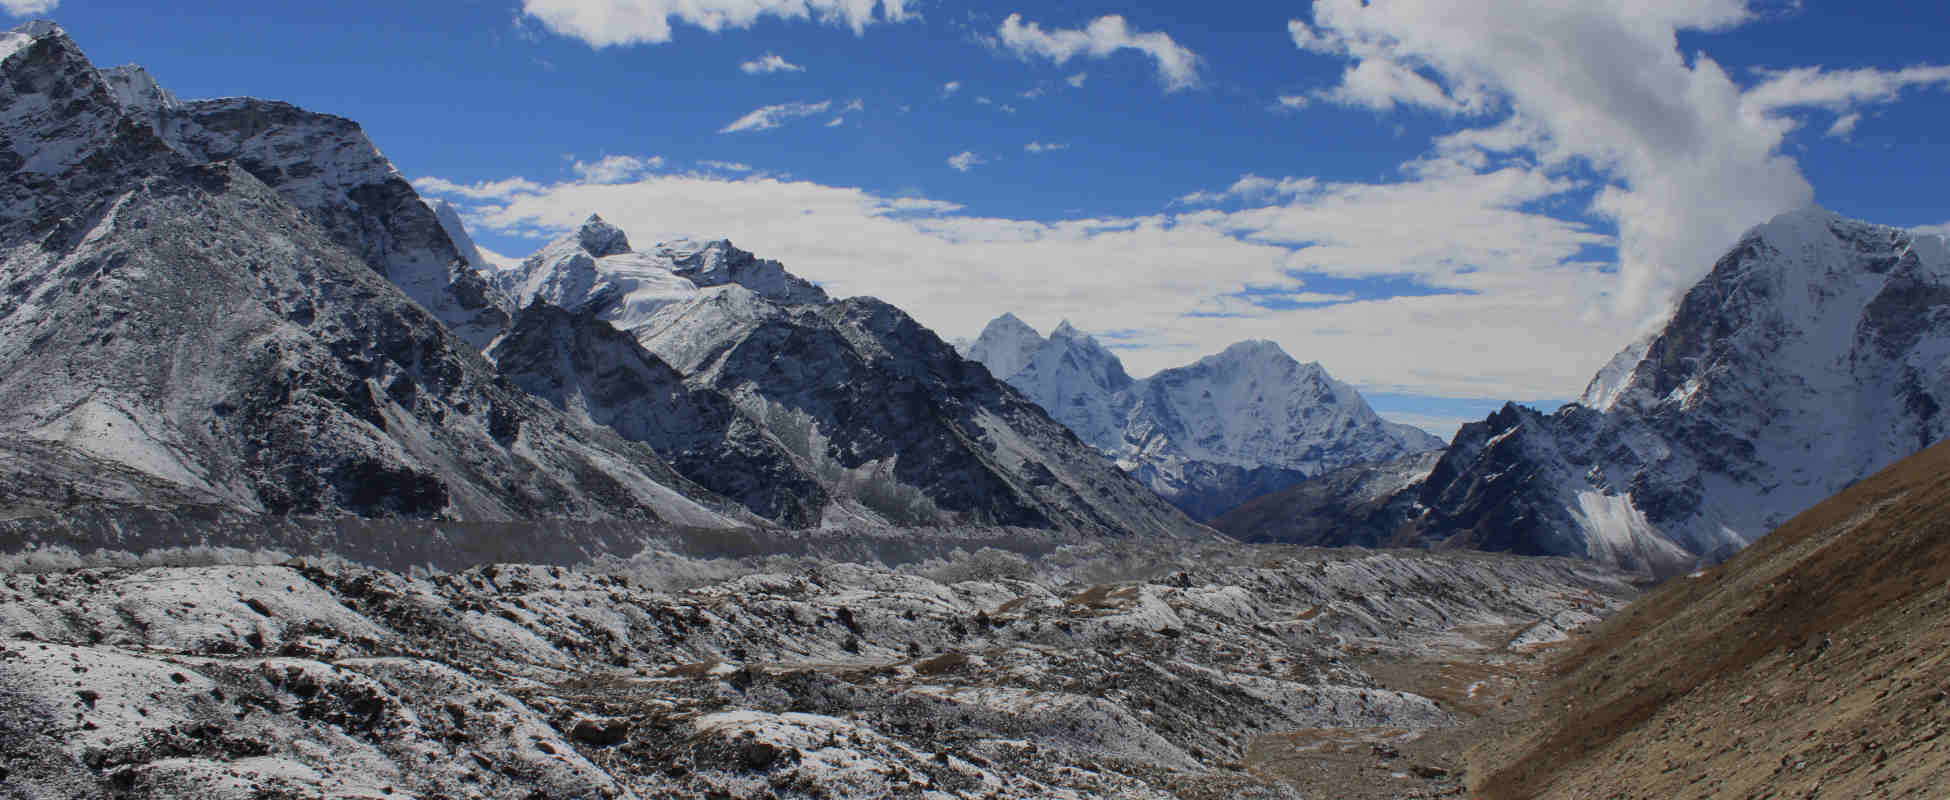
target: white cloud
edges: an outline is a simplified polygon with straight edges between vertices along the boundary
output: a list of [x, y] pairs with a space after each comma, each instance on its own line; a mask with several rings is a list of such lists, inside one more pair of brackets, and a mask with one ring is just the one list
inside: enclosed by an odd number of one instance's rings
[[744, 173], [752, 172], [754, 168], [750, 165], [738, 162], [731, 162], [711, 160], [698, 161], [700, 166], [721, 171]]
[[644, 157], [613, 155], [592, 163], [575, 161], [572, 166], [572, 171], [584, 180], [593, 183], [619, 183], [635, 179], [652, 170], [660, 168], [665, 164], [664, 159], [658, 156]]
[[1815, 108], [1832, 112], [1837, 116], [1823, 135], [1831, 138], [1848, 139], [1863, 119], [1862, 107], [1896, 102], [1906, 89], [1950, 89], [1950, 66], [1915, 66], [1897, 70], [1870, 69], [1828, 70], [1816, 67], [1763, 71], [1764, 81], [1748, 91], [1742, 99], [1750, 113], [1765, 115]]
[[845, 123], [847, 114], [865, 110], [864, 102], [860, 99], [854, 99], [838, 110], [837, 115], [827, 122], [825, 127], [839, 127]]
[[1085, 85], [1088, 75], [1080, 72], [1070, 76], [1065, 79], [1066, 83], [1073, 88], [1081, 88]]
[[845, 25], [860, 35], [869, 24], [901, 22], [913, 17], [906, 11], [907, 0], [523, 0], [523, 14], [536, 18], [555, 33], [580, 39], [593, 47], [668, 42], [672, 37], [671, 20], [675, 19], [715, 33], [728, 28], [750, 28], [761, 16], [818, 21], [825, 24]]
[[[1200, 84], [1199, 57], [1163, 32], [1140, 33], [1132, 30], [1123, 17], [1116, 15], [1100, 17], [1081, 29], [1044, 29], [1036, 22], [1024, 22], [1020, 14], [1011, 14], [1002, 24], [997, 33], [998, 42], [1024, 60], [1038, 55], [1060, 66], [1077, 57], [1105, 58], [1121, 50], [1137, 50], [1155, 61], [1160, 81], [1168, 92], [1196, 87]], [[1072, 85], [1082, 84], [1079, 75]]]
[[1474, 3], [1422, 0], [1367, 4], [1357, 0], [1315, 0], [1310, 23], [1295, 20], [1288, 29], [1297, 47], [1351, 61], [1338, 84], [1314, 97], [1377, 110], [1412, 105], [1451, 114], [1501, 117], [1490, 126], [1446, 138], [1420, 168], [1428, 173], [1480, 169], [1495, 157], [1518, 156], [1560, 172], [1582, 164], [1604, 178], [1590, 209], [1617, 222], [1623, 283], [1615, 297], [1623, 310], [1662, 312], [1673, 293], [1694, 281], [1742, 231], [1779, 213], [1813, 202], [1812, 186], [1778, 147], [1795, 124], [1750, 103], [1720, 65], [1702, 53], [1689, 59], [1676, 48], [1679, 32], [1723, 30], [1753, 17], [1746, 0], [1490, 0]]
[[781, 72], [802, 72], [806, 69], [802, 66], [793, 64], [782, 57], [769, 52], [759, 58], [744, 62], [740, 64], [740, 69], [747, 74], [754, 75]]
[[1032, 153], [1042, 153], [1066, 150], [1070, 148], [1069, 143], [1048, 143], [1037, 141], [1028, 142], [1024, 147], [1025, 151]]
[[1276, 98], [1275, 109], [1287, 111], [1294, 111], [1306, 108], [1311, 102], [1311, 98], [1304, 95], [1281, 95]]
[[882, 204], [887, 210], [900, 213], [945, 214], [963, 210], [963, 205], [946, 201], [939, 201], [921, 197], [905, 197], [884, 201]]
[[[887, 198], [858, 189], [760, 177], [731, 178], [655, 173], [629, 184], [563, 183], [471, 205], [468, 218], [486, 232], [561, 231], [596, 211], [644, 241], [678, 234], [729, 238], [841, 294], [872, 294], [894, 303], [946, 336], [973, 335], [993, 315], [1010, 310], [1045, 328], [1066, 316], [1085, 329], [1141, 331], [1122, 354], [1137, 374], [1185, 362], [1244, 338], [1271, 338], [1302, 360], [1321, 360], [1336, 376], [1368, 388], [1449, 397], [1561, 397], [1573, 395], [1621, 343], [1623, 326], [1603, 314], [1598, 299], [1618, 278], [1577, 259], [1583, 248], [1614, 243], [1589, 227], [1525, 210], [1577, 189], [1577, 183], [1535, 169], [1511, 167], [1481, 174], [1434, 174], [1391, 183], [1333, 183], [1303, 178], [1244, 177], [1221, 192], [1257, 200], [1246, 208], [1046, 222], [969, 215], [957, 204], [920, 197]], [[1366, 299], [1344, 283], [1387, 275], [1451, 293]], [[1282, 312], [1255, 303], [1248, 290], [1276, 293], [1286, 303], [1332, 304]], [[1336, 276], [1332, 289], [1307, 285], [1314, 274]], [[1118, 303], [1102, 302], [1108, 287], [1115, 287]], [[985, 159], [970, 151], [969, 168]]]
[[1819, 107], [1842, 113], [1864, 105], [1894, 102], [1904, 90], [1915, 88], [1950, 88], [1950, 66], [1915, 66], [1898, 70], [1863, 69], [1845, 70], [1827, 70], [1816, 66], [1764, 72], [1765, 80], [1746, 94], [1744, 100], [1753, 110], [1772, 111], [1801, 107]]
[[948, 158], [947, 162], [950, 166], [958, 171], [965, 173], [980, 165], [987, 163], [987, 159], [975, 153], [968, 151], [964, 151]]
[[59, 0], [0, 0], [0, 8], [4, 8], [8, 14], [18, 17], [26, 17], [43, 15], [55, 9], [59, 4]]
[[950, 97], [959, 92], [962, 87], [962, 83], [958, 81], [950, 81], [943, 84], [941, 91], [943, 97]]
[[1320, 189], [1321, 183], [1315, 178], [1287, 178], [1273, 179], [1253, 174], [1246, 174], [1224, 190], [1192, 192], [1177, 199], [1176, 203], [1183, 205], [1212, 205], [1228, 200], [1265, 201], [1282, 199], [1312, 193]]
[[831, 100], [823, 100], [816, 103], [802, 102], [765, 106], [752, 111], [719, 130], [719, 133], [772, 130], [793, 119], [819, 115], [827, 112], [832, 107]]
[[476, 200], [505, 200], [521, 194], [539, 193], [546, 188], [541, 184], [522, 178], [511, 178], [495, 181], [486, 181], [469, 184], [461, 184], [435, 177], [422, 177], [411, 182], [420, 192], [461, 197]]
[[1826, 132], [1826, 137], [1846, 139], [1851, 136], [1863, 117], [1859, 112], [1851, 112], [1839, 116]]

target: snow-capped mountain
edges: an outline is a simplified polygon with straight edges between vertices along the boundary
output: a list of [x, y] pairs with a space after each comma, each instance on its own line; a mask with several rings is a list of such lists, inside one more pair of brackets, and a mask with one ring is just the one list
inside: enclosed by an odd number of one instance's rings
[[[622, 231], [596, 217], [514, 268], [481, 274], [487, 262], [453, 210], [429, 207], [352, 122], [248, 97], [182, 102], [137, 67], [97, 70], [56, 25], [35, 23], [0, 38], [0, 123], [13, 157], [0, 193], [0, 283], [0, 479], [13, 503], [40, 508], [95, 499], [140, 505], [195, 504], [248, 512], [492, 519], [629, 518], [711, 527], [753, 524], [1012, 524], [1101, 533], [1210, 536], [892, 307], [867, 299], [831, 303], [820, 288], [721, 240], [667, 242], [639, 255]], [[647, 343], [710, 368], [675, 371]], [[728, 297], [745, 317], [710, 314]]]
[[787, 272], [778, 261], [762, 260], [721, 240], [700, 243], [686, 240], [658, 244], [648, 254], [634, 251], [625, 232], [592, 214], [580, 227], [545, 246], [514, 269], [497, 273], [493, 280], [523, 308], [539, 300], [560, 308], [585, 310], [626, 331], [641, 327], [659, 308], [695, 297], [702, 288], [731, 284], [741, 285], [772, 301], [789, 304], [826, 302], [829, 298], [821, 288]]
[[[133, 69], [98, 72], [58, 26], [36, 23], [9, 33], [0, 67], [0, 129], [11, 157], [0, 195], [0, 416], [1, 484], [11, 510], [107, 500], [144, 504], [191, 503], [268, 513], [495, 519], [559, 517], [652, 519], [687, 525], [732, 526], [756, 519], [675, 473], [651, 448], [566, 417], [499, 378], [462, 332], [494, 330], [495, 301], [469, 309], [467, 289], [491, 289], [459, 259], [433, 214], [349, 123], [254, 99], [178, 103]], [[64, 486], [47, 486], [49, 472], [76, 477]]]
[[1045, 342], [1044, 338], [1032, 327], [1011, 313], [1005, 313], [988, 324], [976, 340], [965, 347], [957, 347], [966, 357], [984, 364], [996, 377], [1006, 379], [1016, 374], [1026, 367]]
[[[489, 353], [515, 382], [577, 417], [612, 426], [626, 437], [651, 444], [696, 482], [738, 500], [755, 513], [786, 524], [1002, 524], [1126, 533], [1196, 533], [1199, 527], [1154, 497], [897, 309], [867, 297], [833, 302], [820, 288], [723, 240], [666, 242], [638, 254], [621, 230], [594, 216], [496, 280], [526, 307], [513, 332]], [[591, 328], [592, 323], [624, 332], [615, 338]]]
[[489, 266], [470, 241], [456, 244], [436, 215], [353, 121], [308, 111], [281, 102], [239, 97], [180, 102], [139, 66], [123, 66], [99, 73], [109, 85], [126, 117], [149, 126], [172, 148], [197, 163], [233, 161], [302, 210], [337, 243], [355, 253], [477, 350], [507, 327], [513, 307], [478, 271]]
[[1065, 321], [1046, 339], [1019, 319], [1008, 313], [991, 322], [968, 351], [1095, 447], [1115, 458], [1121, 467], [1195, 517], [1210, 518], [1252, 498], [1285, 488], [1311, 475], [1357, 463], [1387, 460], [1442, 447], [1440, 441], [1417, 429], [1381, 420], [1354, 388], [1333, 380], [1318, 364], [1301, 364], [1268, 341], [1241, 342], [1186, 367], [1165, 370], [1141, 381], [1130, 378], [1114, 354]]
[[[1723, 558], [1840, 488], [1943, 438], [1950, 429], [1941, 404], [1950, 399], [1950, 251], [1942, 238], [1845, 219], [1820, 209], [1784, 214], [1746, 234], [1684, 298], [1663, 330], [1630, 346], [1595, 376], [1582, 401], [1549, 414], [1513, 405], [1463, 429], [1428, 477], [1405, 489], [1416, 497], [1403, 520], [1420, 540], [1519, 552], [1580, 555], [1625, 566], [1667, 572]], [[1333, 516], [1340, 511], [1296, 499], [1290, 513]]]
[[672, 367], [643, 349], [634, 338], [592, 314], [571, 312], [538, 301], [522, 311], [508, 334], [497, 341], [488, 353], [502, 374], [529, 393], [546, 400], [580, 422], [610, 428], [626, 439], [650, 445], [679, 471], [706, 488], [736, 501], [762, 518], [791, 527], [817, 526], [831, 498], [821, 484], [802, 473], [785, 447], [715, 390], [690, 386]]

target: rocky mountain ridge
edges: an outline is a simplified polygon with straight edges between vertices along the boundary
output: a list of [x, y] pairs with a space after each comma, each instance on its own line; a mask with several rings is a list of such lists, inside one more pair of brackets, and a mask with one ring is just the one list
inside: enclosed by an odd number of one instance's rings
[[1187, 366], [1165, 370], [1143, 380], [1131, 379], [1113, 353], [1065, 321], [1046, 338], [1011, 313], [991, 321], [966, 353], [1023, 392], [1138, 479], [1198, 519], [1210, 519], [1253, 498], [1290, 486], [1310, 476], [1354, 464], [1387, 460], [1440, 448], [1442, 442], [1417, 429], [1380, 419], [1353, 388], [1332, 379], [1317, 363], [1303, 365], [1266, 340], [1242, 342]]
[[[643, 255], [598, 216], [511, 270], [488, 264], [453, 210], [428, 207], [352, 121], [249, 98], [180, 101], [137, 67], [97, 70], [58, 26], [36, 23], [9, 34], [0, 122], [15, 160], [0, 206], [8, 299], [0, 308], [0, 394], [12, 403], [0, 424], [9, 484], [42, 492], [27, 508], [96, 500], [217, 505], [248, 512], [500, 519], [625, 517], [688, 525], [1020, 524], [1105, 533], [1211, 536], [1075, 442], [893, 308], [865, 299], [832, 302], [820, 288], [723, 241], [666, 243]], [[646, 344], [705, 343], [745, 373], [679, 374]], [[734, 330], [707, 312], [729, 296], [766, 324]], [[81, 463], [112, 464], [117, 480], [50, 484], [41, 474], [81, 475]]]
[[[1320, 517], [1350, 530], [1393, 530], [1388, 541], [1581, 556], [1666, 575], [1723, 559], [1842, 487], [1950, 434], [1941, 404], [1950, 394], [1950, 251], [1942, 238], [1851, 220], [1815, 208], [1782, 215], [1748, 233], [1687, 293], [1662, 331], [1629, 347], [1594, 379], [1582, 401], [1548, 414], [1513, 404], [1463, 429], [1427, 475], [1402, 489], [1382, 513], [1329, 493], [1273, 499], [1252, 516]], [[1223, 529], [1243, 531], [1254, 526], [1242, 517], [1218, 522]]]
[[[653, 451], [600, 428], [577, 424], [509, 385], [429, 308], [464, 312], [460, 329], [487, 333], [500, 308], [493, 302], [476, 310], [438, 302], [487, 283], [460, 263], [433, 215], [393, 173], [372, 184], [356, 126], [282, 106], [240, 100], [176, 103], [125, 69], [105, 78], [56, 25], [18, 28], [0, 68], [0, 130], [16, 159], [0, 188], [0, 343], [0, 440], [5, 442], [10, 514], [98, 500], [206, 503], [259, 513], [471, 518], [615, 517], [712, 526], [745, 525], [754, 518], [674, 472]], [[306, 168], [294, 151], [321, 144], [353, 167]], [[391, 280], [428, 275], [450, 282], [416, 284], [438, 296], [420, 304]], [[94, 476], [53, 487], [38, 477], [52, 470]], [[195, 154], [212, 151], [234, 160], [205, 161]], [[124, 106], [128, 96], [167, 102]], [[330, 191], [345, 192], [346, 204], [327, 203]]]
[[[490, 353], [519, 384], [591, 418], [624, 422], [633, 439], [651, 426], [712, 432], [710, 448], [664, 449], [696, 481], [735, 497], [761, 516], [795, 524], [994, 525], [1051, 526], [1120, 535], [1210, 535], [1127, 477], [898, 309], [871, 298], [831, 299], [817, 287], [724, 241], [666, 243], [639, 255], [621, 230], [594, 216], [499, 279], [528, 306], [517, 329], [550, 305], [574, 309], [547, 334], [505, 338]], [[641, 377], [618, 384], [625, 364]], [[570, 339], [584, 350], [557, 352]], [[614, 328], [616, 336], [593, 331], [592, 326]], [[692, 397], [678, 408], [666, 398]]]

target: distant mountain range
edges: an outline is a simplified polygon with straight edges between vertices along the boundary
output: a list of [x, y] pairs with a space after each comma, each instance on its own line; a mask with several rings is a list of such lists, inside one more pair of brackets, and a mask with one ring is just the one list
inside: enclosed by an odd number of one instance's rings
[[495, 263], [469, 239], [457, 212], [427, 205], [352, 121], [260, 99], [179, 100], [139, 67], [97, 69], [57, 25], [31, 22], [0, 41], [0, 345], [0, 513], [43, 515], [84, 503], [222, 508], [242, 513], [486, 520], [623, 519], [702, 527], [1008, 525], [1098, 534], [1210, 536], [1186, 511], [1242, 538], [1330, 544], [1405, 544], [1577, 555], [1667, 575], [1726, 557], [1817, 500], [1950, 433], [1950, 253], [1942, 239], [1804, 209], [1749, 232], [1685, 298], [1663, 330], [1628, 347], [1594, 379], [1581, 401], [1548, 414], [1514, 405], [1463, 429], [1445, 450], [1425, 433], [1379, 419], [1354, 390], [1264, 342], [1244, 342], [1193, 364], [1133, 380], [1112, 353], [1066, 323], [1046, 337], [1006, 314], [961, 354], [896, 308], [871, 298], [840, 298], [724, 240], [672, 241], [642, 249], [597, 216], [517, 264]]
[[1215, 355], [1139, 380], [1130, 378], [1115, 355], [1065, 321], [1046, 338], [1011, 313], [994, 319], [966, 351], [1128, 471], [1195, 518], [1209, 519], [1246, 501], [1337, 468], [1439, 449], [1443, 442], [1418, 429], [1381, 419], [1354, 388], [1332, 379], [1318, 363], [1300, 363], [1269, 341], [1240, 342]]
[[1940, 237], [1850, 220], [1817, 208], [1782, 215], [1746, 234], [1685, 297], [1663, 329], [1625, 349], [1594, 378], [1581, 401], [1548, 414], [1511, 404], [1482, 422], [1465, 425], [1440, 459], [1358, 467], [1253, 503], [1215, 522], [1221, 529], [1245, 539], [1459, 546], [1539, 554], [1568, 554], [1668, 574], [1723, 559], [1832, 493], [1950, 434], [1942, 403], [1950, 400], [1950, 249]]
[[97, 501], [142, 506], [202, 505], [254, 513], [464, 519], [635, 519], [690, 526], [1015, 525], [1117, 535], [1211, 536], [897, 309], [866, 297], [833, 301], [818, 287], [723, 241], [670, 243], [636, 254], [621, 231], [595, 218], [509, 270], [489, 263], [451, 210], [430, 208], [351, 121], [251, 97], [182, 102], [136, 66], [99, 71], [57, 25], [36, 22], [13, 30], [0, 50], [0, 127], [7, 139], [0, 210], [0, 487], [13, 516]]

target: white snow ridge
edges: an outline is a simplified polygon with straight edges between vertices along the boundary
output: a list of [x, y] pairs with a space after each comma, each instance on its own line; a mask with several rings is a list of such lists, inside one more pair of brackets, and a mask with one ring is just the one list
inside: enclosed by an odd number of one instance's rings
[[1311, 476], [1354, 464], [1383, 461], [1440, 448], [1443, 443], [1419, 429], [1387, 422], [1374, 413], [1355, 389], [1332, 379], [1318, 364], [1300, 364], [1271, 342], [1248, 340], [1185, 367], [1166, 370], [1144, 380], [1131, 380], [1114, 354], [1065, 321], [1046, 339], [1011, 313], [992, 320], [968, 352], [1122, 467], [1196, 518], [1209, 519], [1254, 497], [1277, 491]]

